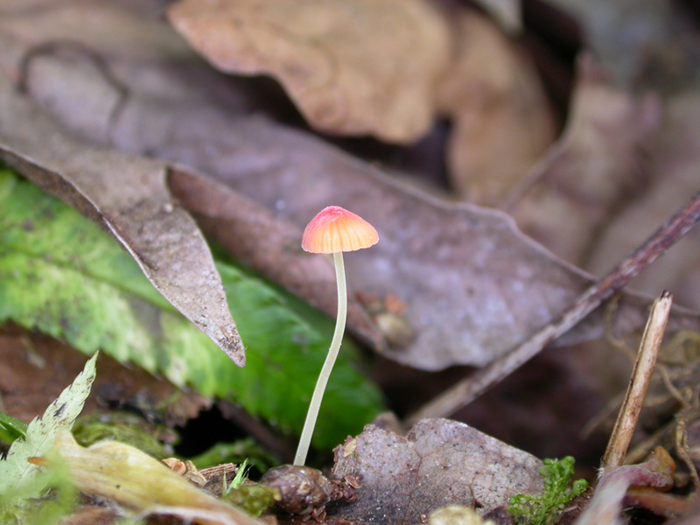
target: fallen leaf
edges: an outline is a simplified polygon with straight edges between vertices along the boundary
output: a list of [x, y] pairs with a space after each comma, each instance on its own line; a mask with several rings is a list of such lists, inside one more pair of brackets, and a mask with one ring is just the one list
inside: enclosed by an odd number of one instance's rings
[[[345, 259], [348, 278], [357, 291], [382, 297], [393, 294], [406, 304], [404, 316], [417, 335], [408, 347], [387, 348], [383, 354], [399, 362], [427, 370], [438, 370], [457, 363], [481, 366], [502, 355], [530, 333], [558, 316], [591, 282], [589, 276], [555, 258], [516, 229], [511, 218], [500, 212], [471, 206], [443, 203], [396, 182], [374, 167], [356, 161], [319, 140], [260, 120], [239, 121], [234, 129], [222, 122], [218, 137], [227, 137], [227, 146], [221, 138], [206, 157], [192, 150], [167, 151], [219, 177], [242, 193], [258, 200], [298, 224], [304, 224], [330, 201], [358, 213], [376, 227], [382, 239], [374, 249], [355, 253]], [[627, 294], [616, 311], [614, 330], [626, 333], [644, 324], [646, 300]], [[604, 336], [605, 327], [595, 315], [568, 333], [565, 344]], [[214, 147], [226, 152], [227, 162], [220, 164], [210, 161]], [[314, 192], [300, 192], [299, 188], [314, 188]], [[688, 329], [695, 322], [688, 317]]]
[[441, 111], [453, 118], [453, 128], [449, 138], [447, 156], [450, 184], [463, 199], [475, 204], [490, 206], [498, 205], [517, 183], [526, 176], [529, 170], [554, 139], [554, 117], [534, 65], [523, 49], [518, 49], [515, 42], [508, 39], [489, 19], [472, 9], [465, 9], [455, 13], [455, 56], [439, 87], [437, 95]]
[[132, 256], [157, 290], [163, 294], [181, 313], [204, 332], [239, 366], [245, 365], [245, 351], [235, 324], [229, 312], [222, 284], [214, 266], [211, 254], [193, 219], [173, 201], [165, 186], [166, 163], [110, 150], [98, 149], [74, 139], [23, 96], [17, 94], [5, 74], [0, 75], [0, 158], [17, 169], [44, 190], [63, 199], [110, 231]]
[[[254, 268], [268, 278], [282, 285], [288, 290], [306, 300], [313, 306], [329, 313], [335, 312], [337, 300], [335, 290], [336, 286], [334, 269], [325, 256], [311, 256], [300, 249], [301, 228], [275, 216], [271, 210], [243, 196], [212, 178], [178, 170], [170, 170], [168, 177], [168, 187], [175, 198], [196, 220], [198, 225], [207, 237], [242, 263]], [[382, 335], [370, 320], [367, 314], [354, 297], [350, 297], [348, 304], [348, 321], [354, 332], [370, 342], [376, 348], [381, 348], [384, 344]]]
[[574, 525], [621, 525], [624, 523], [619, 517], [622, 507], [622, 500], [630, 484], [623, 478], [617, 478], [610, 481], [603, 486], [599, 485], [595, 493], [588, 506], [576, 521]]
[[[76, 349], [89, 354], [100, 348], [121, 362], [129, 361], [153, 373], [161, 374], [180, 388], [192, 387], [202, 395], [236, 402], [252, 416], [261, 416], [284, 434], [300, 432], [311, 394], [332, 336], [333, 322], [301, 301], [237, 267], [217, 261], [217, 269], [226, 289], [228, 304], [252, 350], [245, 370], [238, 369], [204, 334], [178, 313], [149, 283], [130, 256], [93, 223], [62, 202], [41, 192], [37, 187], [6, 170], [0, 173], [0, 293], [0, 320], [10, 319], [17, 323], [66, 340]], [[326, 394], [321, 417], [314, 434], [314, 444], [328, 448], [375, 417], [383, 407], [379, 391], [350, 364], [359, 362], [356, 350], [348, 340], [334, 371], [334, 380]]]
[[[109, 134], [112, 145], [194, 166], [275, 212], [276, 216], [300, 227], [331, 202], [360, 214], [377, 228], [382, 240], [375, 248], [352, 254], [345, 259], [349, 282], [355, 290], [369, 296], [393, 296], [407, 305], [402, 317], [416, 334], [407, 347], [388, 348], [384, 353], [392, 359], [421, 369], [436, 370], [460, 363], [481, 366], [501, 357], [529, 334], [554, 319], [591, 283], [590, 276], [560, 261], [516, 229], [511, 218], [500, 212], [464, 205], [444, 203], [396, 182], [377, 168], [356, 159], [303, 132], [279, 126], [262, 117], [239, 116], [204, 96], [208, 86], [179, 98], [158, 97], [157, 85], [168, 93], [175, 88], [171, 69], [163, 70], [154, 61], [149, 68], [149, 92], [145, 95], [139, 78], [125, 75], [129, 88], [121, 110], [111, 121], [110, 133], [92, 133], [96, 140]], [[91, 126], [107, 121], [104, 114], [83, 111], [73, 94], [91, 90], [90, 82], [107, 82], [85, 72], [78, 62], [47, 56], [30, 65], [26, 86], [36, 101], [62, 121], [76, 122], [76, 112]], [[612, 325], [617, 334], [631, 332], [645, 323], [648, 300], [624, 294]], [[601, 310], [562, 337], [561, 344], [597, 338], [606, 334]], [[698, 317], [677, 309], [670, 327], [698, 328]], [[196, 64], [188, 64], [188, 72], [196, 71]], [[86, 134], [86, 125], [74, 131]]]
[[[59, 105], [49, 105], [60, 113], [61, 120], [82, 138], [110, 146], [113, 139], [122, 150], [140, 149], [142, 140], [154, 141], [154, 146], [171, 135], [180, 125], [173, 126], [171, 110], [156, 121], [150, 114], [158, 97], [164, 97], [170, 104], [181, 100], [186, 116], [189, 95], [202, 102], [222, 101], [227, 110], [246, 111], [251, 109], [251, 94], [211, 70], [196, 57], [167, 24], [132, 13], [122, 8], [93, 2], [77, 6], [66, 4], [43, 6], [25, 17], [23, 12], [0, 20], [0, 40], [10, 52], [1, 56], [9, 73], [21, 84], [25, 74], [36, 80], [25, 86], [40, 100], [45, 95], [62, 101]], [[166, 172], [168, 191], [188, 212], [196, 215], [207, 235], [270, 279], [281, 283], [313, 305], [335, 317], [335, 275], [332, 264], [321, 257], [310, 257], [299, 249], [302, 228], [276, 216], [271, 211], [212, 180], [180, 169], [170, 168]], [[348, 328], [375, 347], [384, 346], [382, 335], [370, 321], [357, 301], [351, 296], [348, 303]], [[84, 90], [77, 92], [70, 83], [56, 82], [56, 74], [63, 76], [66, 67], [75, 68], [70, 75], [85, 81]], [[129, 83], [123, 84], [99, 58], [109, 57]], [[121, 105], [120, 99], [126, 92], [133, 104]], [[264, 223], [273, 229], [263, 233], [258, 230]], [[159, 63], [161, 67], [155, 76], [149, 69]], [[149, 3], [139, 4], [139, 11], [148, 11]], [[45, 34], [52, 38], [46, 46], [42, 40]], [[22, 50], [30, 55], [32, 60], [24, 61]], [[200, 139], [190, 135], [187, 139], [201, 144]], [[200, 131], [209, 134], [206, 124]], [[211, 89], [198, 92], [202, 85]], [[148, 49], [144, 49], [144, 38], [148, 43]], [[151, 64], [159, 56], [161, 61]], [[115, 121], [115, 114], [123, 117]], [[188, 133], [196, 130], [188, 126]], [[53, 90], [61, 88], [60, 95]]]
[[[596, 274], [607, 270], [617, 257], [655, 229], [660, 217], [672, 213], [673, 203], [686, 199], [700, 188], [700, 91], [693, 90], [671, 98], [664, 108], [664, 121], [655, 141], [651, 146], [648, 163], [649, 181], [644, 192], [626, 201], [626, 205], [610, 222], [600, 235], [587, 263], [587, 267]], [[698, 246], [700, 231], [695, 230], [679, 243], [678, 247], [664, 255], [657, 264], [649, 268], [635, 280], [634, 285], [644, 291], [654, 293], [663, 288], [671, 289], [677, 302], [691, 308], [700, 308], [700, 250]]]
[[[18, 329], [4, 330], [0, 338], [0, 361], [4, 364], [0, 369], [0, 389], [3, 393], [3, 410], [24, 421], [29, 421], [44, 410], [47, 405], [60, 394], [61, 386], [72, 380], [82, 369], [86, 360], [85, 356], [66, 345], [47, 336]], [[125, 402], [138, 394], [151, 397], [156, 404], [166, 404], [165, 418], [170, 424], [181, 425], [198, 414], [200, 410], [209, 408], [212, 402], [199, 395], [191, 392], [173, 401], [178, 390], [170, 383], [157, 378], [140, 369], [130, 369], [103, 353], [99, 361], [100, 373], [95, 381], [94, 394], [88, 398], [84, 413], [91, 413], [99, 406], [100, 400], [120, 401]], [[58, 363], [62, 366], [51, 366]]]
[[[533, 456], [490, 437], [463, 423], [441, 419], [431, 419], [418, 422], [405, 438], [369, 424], [363, 433], [335, 449], [334, 476], [339, 479], [350, 476], [359, 479], [360, 486], [357, 490], [357, 501], [340, 507], [336, 513], [343, 518], [373, 524], [416, 523], [436, 509], [454, 504], [474, 507], [482, 514], [507, 504], [509, 498], [519, 493], [538, 493], [544, 488], [539, 473], [543, 463]], [[351, 454], [344, 453], [349, 446], [352, 450]]]
[[349, 135], [373, 135], [388, 142], [411, 143], [424, 136], [431, 127], [434, 114], [433, 90], [438, 77], [448, 65], [449, 31], [446, 22], [430, 3], [419, 0], [346, 0], [329, 3], [322, 0], [307, 0], [293, 3], [271, 0], [181, 0], [168, 10], [169, 19], [191, 44], [218, 68], [228, 72], [248, 75], [269, 74], [278, 79], [312, 126], [326, 132]]
[[[662, 109], [660, 100], [652, 95], [636, 95], [612, 86], [602, 70], [587, 55], [579, 61], [579, 75], [566, 128], [561, 138], [546, 154], [511, 197], [507, 209], [514, 218], [520, 229], [570, 263], [581, 265], [586, 256], [599, 242], [599, 234], [624, 202], [631, 200], [635, 194], [643, 191], [652, 174], [648, 160], [651, 141], [661, 122]], [[679, 207], [686, 197], [669, 202], [671, 209], [662, 217], [657, 214], [653, 227], [620, 250], [615, 250], [615, 259], [609, 262], [616, 264], [640, 244]]]
[[576, 525], [617, 525], [623, 522], [618, 518], [622, 510], [623, 499], [630, 486], [641, 487], [652, 487], [662, 490], [669, 490], [674, 484], [673, 475], [675, 465], [667, 452], [659, 447], [645, 462], [633, 465], [626, 465], [615, 468], [601, 477], [589, 505], [575, 522]]
[[254, 525], [262, 523], [243, 512], [197, 488], [156, 459], [129, 445], [112, 441], [103, 441], [86, 448], [79, 446], [69, 432], [63, 432], [56, 440], [56, 452], [71, 474], [71, 479], [75, 486], [84, 493], [99, 497], [147, 515], [153, 513], [179, 516], [202, 525]]

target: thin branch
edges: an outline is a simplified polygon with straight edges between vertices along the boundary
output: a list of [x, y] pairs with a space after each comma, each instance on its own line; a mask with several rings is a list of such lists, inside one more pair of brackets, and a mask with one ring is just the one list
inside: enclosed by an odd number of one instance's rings
[[602, 463], [605, 472], [622, 465], [638, 421], [646, 393], [648, 389], [670, 313], [672, 301], [672, 295], [668, 292], [664, 292], [659, 299], [655, 300], [643, 334], [630, 382], [607, 447]]
[[587, 289], [564, 313], [558, 320], [545, 326], [505, 356], [487, 366], [468, 378], [459, 382], [422, 407], [406, 420], [410, 426], [421, 419], [431, 417], [446, 417], [470, 403], [492, 386], [510, 374], [541, 351], [544, 347], [568, 331], [609, 298], [654, 261], [687, 233], [700, 219], [700, 192], [685, 207], [665, 224], [632, 254], [606, 276]]

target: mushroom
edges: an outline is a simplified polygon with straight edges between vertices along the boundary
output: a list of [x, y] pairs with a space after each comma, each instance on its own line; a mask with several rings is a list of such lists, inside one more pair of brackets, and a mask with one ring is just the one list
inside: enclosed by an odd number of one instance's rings
[[353, 251], [370, 247], [377, 243], [379, 239], [376, 229], [366, 221], [357, 215], [338, 206], [330, 206], [325, 208], [310, 221], [303, 233], [301, 245], [304, 250], [311, 253], [333, 254], [337, 283], [338, 300], [336, 324], [329, 351], [318, 378], [310, 403], [294, 461], [294, 465], [304, 465], [309, 448], [311, 439], [327, 383], [338, 355], [345, 327], [347, 314], [347, 291], [343, 257], [342, 252]]

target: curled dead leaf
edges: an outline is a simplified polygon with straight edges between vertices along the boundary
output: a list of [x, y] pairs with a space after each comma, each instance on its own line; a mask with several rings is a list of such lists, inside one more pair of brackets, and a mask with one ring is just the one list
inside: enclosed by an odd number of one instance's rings
[[25, 97], [17, 93], [6, 75], [0, 74], [0, 159], [14, 167], [39, 187], [67, 202], [111, 232], [136, 261], [156, 289], [187, 318], [202, 330], [239, 366], [245, 365], [245, 351], [234, 321], [231, 316], [222, 284], [205, 239], [190, 216], [174, 202], [165, 185], [165, 178], [168, 168], [166, 163], [116, 151], [96, 148], [74, 138]]
[[641, 487], [652, 487], [663, 490], [667, 490], [673, 486], [673, 473], [675, 465], [665, 450], [660, 447], [649, 456], [646, 461], [640, 464], [620, 466], [603, 475], [588, 506], [576, 521], [574, 525], [617, 525], [622, 523], [620, 516], [622, 509], [623, 500], [630, 486]]
[[409, 143], [421, 138], [433, 124], [433, 85], [448, 63], [449, 33], [446, 23], [429, 3], [419, 0], [344, 0], [340, 1], [308, 0], [293, 2], [270, 0], [182, 0], [169, 9], [168, 16], [175, 27], [206, 57], [220, 70], [246, 75], [269, 74], [278, 79], [312, 126], [330, 133], [349, 135], [373, 135], [388, 142]]
[[453, 63], [446, 73], [437, 92], [439, 108], [455, 121], [448, 145], [447, 159], [452, 187], [465, 199], [476, 204], [490, 206], [500, 204], [511, 189], [520, 181], [554, 139], [555, 129], [554, 117], [537, 73], [529, 58], [488, 19], [473, 9], [464, 9], [457, 13], [454, 21], [455, 49]]

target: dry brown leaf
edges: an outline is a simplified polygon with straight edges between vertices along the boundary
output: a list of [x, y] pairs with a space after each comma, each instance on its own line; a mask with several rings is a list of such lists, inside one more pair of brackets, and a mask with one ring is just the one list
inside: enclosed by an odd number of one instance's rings
[[[327, 312], [334, 312], [336, 308], [335, 273], [327, 258], [320, 255], [311, 256], [300, 249], [301, 228], [276, 217], [269, 209], [240, 195], [225, 185], [211, 178], [173, 169], [168, 175], [168, 185], [173, 195], [195, 218], [207, 237], [244, 264], [252, 267], [318, 308]], [[350, 297], [348, 305], [348, 321], [355, 332], [378, 348], [384, 345], [382, 334], [377, 329], [357, 301]]]
[[[652, 146], [648, 167], [651, 180], [639, 198], [629, 200], [626, 207], [611, 221], [600, 236], [586, 266], [594, 273], [606, 271], [617, 257], [655, 229], [660, 217], [669, 214], [675, 203], [685, 201], [700, 188], [700, 91], [694, 90], [673, 98], [667, 103], [663, 126], [656, 141]], [[657, 264], [649, 268], [635, 280], [634, 285], [640, 289], [652, 293], [665, 287], [672, 289], [676, 302], [692, 308], [700, 308], [700, 231], [694, 230], [673, 250], [664, 255]]]
[[[83, 368], [87, 357], [66, 345], [47, 336], [30, 332], [23, 329], [6, 327], [0, 334], [0, 390], [2, 394], [0, 410], [26, 422], [41, 414], [45, 409], [60, 393], [63, 385], [70, 383]], [[100, 373], [96, 379], [92, 394], [86, 402], [85, 414], [98, 408], [100, 400], [116, 401], [125, 403], [133, 401], [137, 395], [153, 399], [154, 405], [167, 403], [166, 420], [175, 425], [183, 425], [187, 421], [211, 406], [211, 401], [193, 392], [183, 393], [170, 383], [156, 378], [143, 370], [129, 369], [104, 353], [99, 356]], [[181, 397], [174, 399], [179, 392]]]
[[[69, 40], [71, 35], [78, 37], [73, 42], [87, 41], [91, 43], [89, 51], [110, 56], [128, 56], [133, 60], [149, 60], [166, 56], [172, 60], [180, 60], [191, 57], [193, 53], [187, 44], [162, 23], [154, 23], [150, 17], [138, 16], [124, 5], [129, 3], [125, 0], [102, 3], [93, 3], [89, 1], [59, 2], [52, 0], [1, 0], [0, 5], [0, 28], [5, 32], [32, 45], [49, 42], [56, 43]], [[140, 11], [154, 11], [155, 2], [141, 2]], [[115, 25], [123, 28], [118, 35], [112, 30]], [[11, 47], [3, 50], [12, 52]]]
[[455, 22], [456, 48], [453, 62], [438, 90], [438, 98], [441, 111], [451, 116], [454, 122], [448, 146], [447, 159], [451, 184], [463, 199], [479, 205], [498, 205], [512, 189], [527, 173], [529, 169], [555, 138], [554, 117], [535, 68], [527, 56], [488, 19], [474, 10], [464, 10], [457, 12]]
[[165, 185], [165, 178], [168, 167], [165, 163], [111, 150], [97, 149], [75, 139], [42, 112], [28, 99], [18, 94], [5, 75], [0, 74], [0, 157], [43, 189], [67, 202], [111, 232], [136, 261], [150, 282], [188, 319], [204, 332], [239, 366], [245, 365], [245, 351], [227, 303], [223, 287], [207, 244], [192, 218], [174, 202]]
[[[658, 128], [661, 118], [660, 100], [653, 96], [635, 96], [626, 91], [612, 87], [590, 57], [584, 57], [580, 62], [578, 83], [573, 97], [571, 113], [563, 136], [534, 169], [523, 187], [517, 190], [508, 209], [521, 229], [553, 251], [557, 255], [574, 264], [582, 264], [585, 256], [597, 242], [597, 235], [620, 205], [635, 193], [643, 190], [651, 175], [647, 152], [654, 133]], [[690, 196], [685, 197], [670, 202], [666, 214], [656, 216], [654, 225], [614, 254], [614, 264], [622, 259], [647, 237]]]
[[361, 480], [357, 492], [357, 501], [339, 508], [338, 513], [342, 518], [380, 525], [398, 523], [421, 523], [422, 517], [441, 507], [456, 504], [474, 507], [482, 514], [507, 504], [510, 497], [520, 493], [536, 493], [541, 491], [543, 486], [539, 472], [543, 463], [533, 456], [484, 434], [466, 424], [444, 419], [428, 419], [418, 422], [406, 438], [369, 424], [357, 438], [348, 438], [344, 444], [335, 449], [334, 476], [340, 479], [351, 477]]
[[618, 525], [623, 522], [619, 519], [622, 509], [623, 499], [629, 487], [652, 487], [662, 490], [669, 490], [674, 484], [673, 473], [675, 469], [675, 465], [667, 452], [659, 447], [642, 463], [617, 467], [601, 477], [589, 505], [576, 521], [574, 525]]
[[[484, 365], [504, 354], [528, 334], [557, 317], [591, 281], [586, 275], [556, 259], [516, 229], [510, 217], [499, 212], [471, 206], [445, 204], [395, 182], [377, 169], [351, 158], [317, 139], [258, 120], [250, 120], [231, 129], [222, 122], [217, 147], [227, 154], [228, 162], [212, 166], [212, 148], [206, 158], [193, 150], [173, 152], [196, 160], [194, 164], [219, 177], [244, 194], [257, 199], [298, 224], [304, 224], [329, 202], [355, 211], [376, 226], [382, 240], [375, 248], [347, 256], [346, 270], [357, 291], [380, 296], [396, 295], [406, 306], [404, 317], [417, 333], [410, 346], [386, 349], [385, 355], [404, 364], [432, 371], [456, 364]], [[628, 333], [646, 321], [645, 300], [626, 295], [615, 312], [613, 326], [622, 333]], [[603, 336], [606, 328], [595, 315], [566, 335], [567, 344]], [[678, 312], [690, 328], [698, 322]], [[239, 160], [230, 154], [239, 150]]]
[[[212, 100], [222, 100], [227, 111], [248, 110], [249, 95], [220, 75], [216, 75], [193, 53], [180, 47], [181, 41], [168, 25], [98, 2], [60, 4], [34, 10], [29, 17], [23, 12], [0, 20], [0, 40], [11, 53], [0, 55], [0, 65], [28, 89], [35, 99], [45, 102], [45, 107], [80, 137], [108, 146], [117, 145], [120, 149], [144, 151], [148, 156], [173, 142], [178, 149], [181, 139], [190, 147], [204, 147], [217, 133], [208, 120], [220, 120], [221, 107], [210, 105]], [[275, 216], [272, 212], [212, 180], [179, 170], [167, 169], [167, 178], [183, 207], [197, 215], [208, 234], [236, 255], [244, 258], [266, 277], [281, 283], [307, 301], [334, 316], [336, 307], [335, 275], [331, 261], [303, 253], [300, 247], [301, 228]], [[350, 297], [348, 307], [348, 325], [352, 331], [378, 348], [384, 345], [381, 335], [357, 301]], [[176, 182], [197, 181], [205, 186], [179, 188]], [[149, 41], [149, 51], [141, 48], [140, 33], [147, 33]], [[274, 230], [263, 233], [258, 229], [264, 223]], [[192, 106], [200, 110], [195, 119], [189, 114]], [[237, 236], [233, 237], [232, 221], [238, 222]], [[79, 24], [100, 29], [79, 31]], [[41, 42], [44, 33], [50, 34], [51, 41]], [[61, 26], [52, 25], [55, 19], [65, 21]], [[229, 99], [234, 95], [238, 102], [232, 105]], [[64, 82], [69, 77], [79, 82]], [[128, 104], [121, 99], [128, 94]], [[206, 190], [206, 198], [198, 193]]]
[[343, 0], [339, 1], [307, 0], [292, 2], [281, 0], [182, 0], [168, 10], [169, 20], [191, 43], [220, 70], [247, 75], [268, 74], [278, 78], [311, 126], [326, 132], [347, 135], [371, 135], [388, 142], [411, 143], [425, 135], [431, 127], [434, 114], [433, 101], [434, 84], [448, 63], [449, 32], [445, 22], [429, 3], [421, 0]]
[[[408, 346], [388, 349], [386, 355], [400, 362], [432, 371], [459, 363], [482, 366], [503, 355], [533, 331], [557, 317], [590, 282], [589, 277], [554, 257], [519, 232], [506, 214], [471, 206], [446, 204], [399, 185], [375, 167], [362, 162], [305, 133], [279, 126], [261, 117], [242, 117], [204, 95], [212, 88], [208, 83], [188, 83], [172, 75], [172, 64], [149, 63], [148, 90], [143, 89], [144, 75], [131, 75], [125, 63], [118, 68], [129, 90], [121, 109], [110, 122], [104, 113], [87, 111], [76, 102], [76, 93], [100, 91], [90, 83], [106, 81], [76, 59], [68, 61], [49, 54], [29, 64], [26, 86], [34, 98], [63, 122], [71, 122], [75, 131], [98, 139], [109, 136], [113, 145], [192, 165], [214, 176], [301, 228], [322, 208], [333, 203], [355, 211], [374, 224], [383, 240], [374, 248], [348, 255], [346, 263], [350, 283], [358, 291], [383, 298], [392, 294], [406, 305], [404, 319], [417, 335]], [[616, 313], [615, 328], [623, 334], [643, 325], [647, 301], [626, 294]], [[607, 328], [595, 314], [564, 337], [567, 343], [601, 337]], [[672, 324], [698, 329], [698, 318], [678, 311]], [[187, 63], [188, 76], [197, 78], [198, 63]], [[182, 88], [179, 98], [157, 95]], [[110, 131], [87, 133], [101, 125]]]

